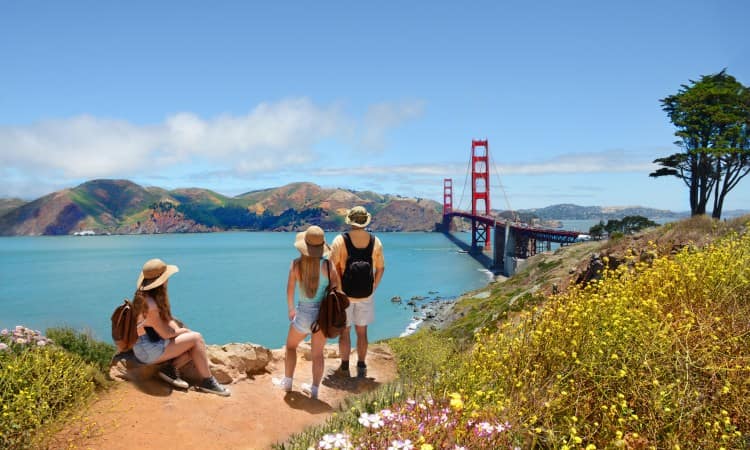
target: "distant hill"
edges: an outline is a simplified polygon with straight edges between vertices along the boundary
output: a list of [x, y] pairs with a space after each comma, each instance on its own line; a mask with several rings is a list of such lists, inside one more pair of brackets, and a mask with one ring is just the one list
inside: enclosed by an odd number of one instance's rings
[[26, 202], [20, 199], [14, 198], [9, 199], [0, 199], [0, 216], [2, 216], [8, 212], [26, 203]]
[[197, 188], [167, 190], [156, 187], [143, 187], [127, 180], [93, 180], [70, 189], [61, 190], [27, 203], [5, 199], [0, 206], [8, 205], [4, 214], [0, 214], [0, 235], [64, 235], [89, 229], [99, 234], [139, 234], [218, 231], [235, 229], [289, 231], [301, 229], [311, 224], [317, 224], [328, 230], [345, 230], [344, 216], [348, 208], [362, 204], [373, 214], [372, 229], [376, 231], [431, 231], [441, 219], [441, 205], [435, 201], [339, 189], [325, 189], [312, 183], [294, 183], [281, 187], [249, 192], [235, 197], [228, 197], [209, 190]]
[[678, 218], [685, 217], [690, 214], [672, 212], [674, 211], [656, 209], [637, 206], [617, 207], [585, 206], [580, 206], [572, 204], [559, 204], [541, 208], [519, 210], [517, 213], [535, 216], [543, 220], [598, 220], [621, 219], [627, 216], [642, 216], [650, 219], [659, 218]]

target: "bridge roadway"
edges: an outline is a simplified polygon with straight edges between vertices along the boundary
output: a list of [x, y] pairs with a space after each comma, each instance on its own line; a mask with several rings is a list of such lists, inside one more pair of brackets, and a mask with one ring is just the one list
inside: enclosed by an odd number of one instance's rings
[[[509, 276], [515, 273], [519, 260], [523, 260], [541, 251], [551, 249], [551, 243], [557, 243], [564, 245], [575, 243], [581, 233], [574, 231], [543, 228], [501, 220], [488, 216], [476, 215], [466, 212], [454, 210], [443, 215], [444, 233], [457, 245], [467, 251], [486, 267], [494, 272]], [[493, 244], [492, 258], [485, 254], [483, 249], [471, 246], [451, 235], [449, 225], [452, 217], [460, 217], [488, 225], [493, 231], [494, 237], [490, 240]]]

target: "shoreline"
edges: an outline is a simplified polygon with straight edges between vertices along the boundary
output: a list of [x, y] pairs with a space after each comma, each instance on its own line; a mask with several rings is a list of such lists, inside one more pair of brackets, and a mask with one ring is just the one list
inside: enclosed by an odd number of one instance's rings
[[[453, 322], [453, 311], [457, 302], [465, 298], [486, 296], [490, 295], [487, 290], [491, 284], [503, 282], [508, 278], [501, 275], [493, 275], [492, 279], [487, 282], [483, 287], [470, 291], [465, 292], [459, 295], [450, 297], [445, 297], [437, 296], [431, 299], [419, 297], [414, 297], [405, 304], [411, 305], [414, 312], [412, 319], [401, 334], [397, 337], [405, 337], [414, 333], [425, 326], [439, 330], [444, 328], [448, 325]], [[419, 301], [425, 301], [420, 305], [416, 304]]]

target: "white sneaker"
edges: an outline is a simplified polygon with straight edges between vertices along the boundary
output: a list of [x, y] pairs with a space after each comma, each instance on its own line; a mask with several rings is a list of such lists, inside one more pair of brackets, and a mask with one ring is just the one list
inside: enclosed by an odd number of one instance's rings
[[318, 397], [318, 392], [319, 386], [315, 386], [307, 383], [302, 383], [301, 388], [302, 392], [308, 395], [313, 399], [317, 399]]
[[282, 390], [286, 392], [290, 392], [292, 390], [293, 380], [292, 378], [284, 377], [282, 378], [272, 378], [272, 383], [277, 387]]

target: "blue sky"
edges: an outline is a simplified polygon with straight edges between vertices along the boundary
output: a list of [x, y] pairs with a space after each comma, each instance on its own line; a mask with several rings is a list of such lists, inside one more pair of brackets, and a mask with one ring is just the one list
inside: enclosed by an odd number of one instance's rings
[[[454, 206], [469, 207], [470, 183], [466, 183], [472, 139], [489, 139], [491, 161], [490, 180], [492, 208], [526, 209], [560, 203], [611, 206], [638, 205], [680, 211], [689, 210], [686, 187], [676, 178], [649, 179], [653, 159], [676, 152], [674, 130], [658, 100], [677, 92], [680, 85], [725, 68], [744, 85], [750, 85], [750, 39], [747, 34], [750, 1], [720, 1], [356, 2], [106, 2], [60, 1], [1, 2], [0, 12], [0, 197], [32, 198], [95, 178], [126, 178], [142, 184], [168, 188], [205, 187], [228, 196], [303, 180], [321, 185], [442, 200], [443, 178], [454, 178]], [[750, 207], [750, 180], [744, 180], [726, 199], [725, 210]]]

